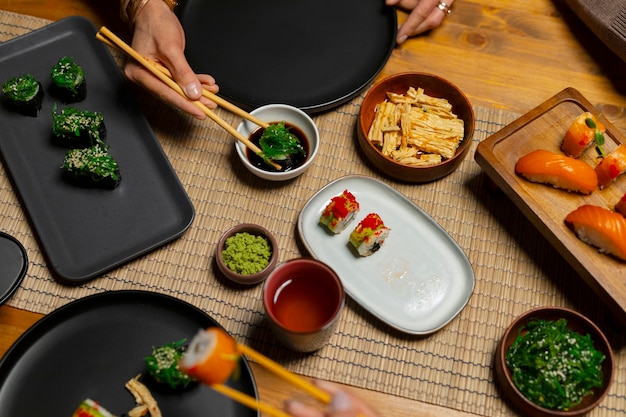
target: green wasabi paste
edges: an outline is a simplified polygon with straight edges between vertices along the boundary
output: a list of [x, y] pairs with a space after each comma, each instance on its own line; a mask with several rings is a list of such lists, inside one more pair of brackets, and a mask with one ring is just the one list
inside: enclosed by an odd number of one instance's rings
[[257, 236], [246, 232], [240, 232], [226, 239], [224, 251], [222, 253], [222, 258], [227, 267], [234, 272], [245, 275], [255, 274], [263, 270], [269, 263], [272, 252], [270, 245], [267, 239], [261, 236]]

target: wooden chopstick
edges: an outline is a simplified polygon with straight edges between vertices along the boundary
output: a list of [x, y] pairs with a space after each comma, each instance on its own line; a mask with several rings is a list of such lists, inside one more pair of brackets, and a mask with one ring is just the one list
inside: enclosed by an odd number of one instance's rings
[[303, 378], [291, 372], [262, 354], [243, 344], [237, 343], [237, 349], [263, 367], [290, 383], [303, 390], [318, 400], [325, 404], [328, 404], [332, 398], [330, 394], [317, 387]]
[[288, 414], [268, 404], [259, 401], [255, 398], [222, 384], [216, 384], [209, 386], [213, 389], [229, 398], [253, 409], [256, 409], [273, 417], [290, 417]]
[[[96, 38], [109, 44], [113, 44], [130, 56], [142, 65], [154, 75], [182, 96], [187, 98], [181, 87], [168, 75], [157, 68], [154, 62], [147, 59], [138, 53], [112, 32], [102, 25], [96, 36]], [[199, 101], [190, 101], [195, 105], [202, 110], [205, 114], [256, 154], [263, 158], [269, 164], [279, 170], [283, 169], [280, 165], [264, 157], [261, 149], [259, 148], [247, 138], [242, 135], [225, 121], [218, 116], [214, 112]]]

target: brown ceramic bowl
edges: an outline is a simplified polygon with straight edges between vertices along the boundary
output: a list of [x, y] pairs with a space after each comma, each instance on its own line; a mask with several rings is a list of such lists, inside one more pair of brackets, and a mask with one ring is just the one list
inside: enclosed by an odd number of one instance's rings
[[[570, 417], [581, 416], [588, 413], [600, 403], [607, 394], [612, 381], [614, 358], [609, 342], [599, 328], [591, 321], [579, 313], [569, 309], [554, 307], [543, 307], [530, 310], [518, 317], [507, 329], [497, 347], [495, 357], [495, 370], [497, 381], [503, 392], [513, 406], [523, 414], [538, 417]], [[568, 328], [580, 334], [589, 334], [594, 342], [594, 347], [605, 355], [605, 359], [602, 364], [604, 383], [602, 387], [594, 389], [593, 393], [585, 397], [581, 404], [566, 411], [553, 410], [541, 407], [528, 400], [517, 388], [512, 380], [511, 373], [505, 362], [506, 353], [518, 335], [520, 329], [533, 319], [556, 320], [564, 317], [568, 323]]]
[[[430, 182], [447, 176], [457, 168], [466, 156], [470, 148], [474, 131], [475, 122], [473, 109], [468, 99], [458, 88], [448, 81], [435, 75], [416, 72], [394, 74], [375, 84], [367, 93], [361, 106], [357, 128], [357, 134], [358, 142], [366, 157], [380, 172], [400, 181], [415, 183], [421, 183]], [[453, 157], [438, 164], [425, 167], [413, 167], [401, 164], [386, 157], [367, 139], [367, 135], [374, 118], [377, 105], [387, 99], [386, 92], [394, 92], [403, 95], [411, 86], [424, 89], [425, 94], [439, 98], [445, 98], [451, 103], [453, 112], [464, 121], [464, 137]]]
[[[266, 279], [269, 274], [276, 266], [278, 258], [278, 245], [274, 236], [266, 228], [255, 224], [245, 223], [232, 227], [223, 234], [218, 242], [215, 255], [215, 260], [220, 271], [229, 279], [237, 283], [250, 285], [259, 283]], [[248, 274], [241, 273], [231, 270], [223, 260], [223, 254], [226, 247], [226, 240], [238, 233], [248, 233], [255, 236], [262, 236], [269, 242], [272, 252], [267, 266], [259, 272]]]

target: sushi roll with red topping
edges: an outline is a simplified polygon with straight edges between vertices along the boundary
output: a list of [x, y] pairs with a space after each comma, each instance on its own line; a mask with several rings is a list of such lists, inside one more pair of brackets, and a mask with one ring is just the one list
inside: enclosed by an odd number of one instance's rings
[[620, 175], [626, 171], [626, 145], [620, 144], [619, 146], [603, 158], [595, 168], [598, 179], [598, 184], [601, 189], [606, 187]]
[[605, 208], [593, 205], [583, 205], [570, 213], [566, 216], [565, 221], [566, 225], [575, 232], [578, 238], [584, 242], [597, 248], [600, 252], [612, 255], [622, 260], [626, 260], [626, 219], [620, 214]]
[[36, 117], [41, 109], [44, 95], [43, 89], [41, 83], [35, 79], [32, 75], [28, 74], [21, 76], [7, 80], [2, 86], [2, 91], [8, 107], [24, 115]]
[[188, 348], [179, 361], [179, 367], [181, 371], [201, 382], [208, 385], [219, 384], [225, 383], [237, 368], [241, 355], [237, 350], [236, 341], [223, 330], [217, 327], [211, 327], [205, 330], [200, 330], [192, 340]]
[[352, 245], [357, 251], [360, 256], [367, 256], [371, 255], [379, 250], [390, 233], [390, 229], [386, 227], [383, 221], [379, 215], [375, 213], [370, 213], [361, 221], [351, 233], [349, 240]]
[[324, 209], [320, 217], [320, 223], [328, 228], [332, 232], [337, 234], [344, 230], [350, 222], [354, 219], [360, 208], [360, 206], [353, 194], [346, 190], [344, 190], [340, 195], [333, 197], [326, 207]]
[[598, 187], [598, 176], [592, 167], [586, 163], [580, 160], [560, 154], [541, 149], [531, 152], [521, 157], [516, 164], [515, 171], [517, 174], [532, 182], [552, 185], [553, 187], [584, 194], [590, 194]]
[[84, 399], [72, 415], [72, 417], [114, 417], [114, 415], [107, 410], [98, 403], [90, 399]]
[[574, 158], [578, 158], [591, 146], [595, 143], [601, 145], [604, 141], [604, 137], [605, 127], [594, 115], [589, 112], [585, 112], [578, 116], [575, 120], [566, 133], [563, 140], [561, 148], [564, 153], [569, 156]]

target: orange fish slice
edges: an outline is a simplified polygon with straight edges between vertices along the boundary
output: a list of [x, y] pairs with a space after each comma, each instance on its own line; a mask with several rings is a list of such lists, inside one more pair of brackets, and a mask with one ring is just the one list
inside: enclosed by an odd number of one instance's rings
[[626, 170], [626, 146], [620, 144], [617, 148], [604, 157], [596, 167], [595, 170], [597, 174], [599, 187], [603, 188], [607, 186]]
[[620, 214], [605, 208], [593, 205], [583, 205], [570, 213], [566, 216], [565, 221], [566, 225], [574, 231], [580, 240], [599, 249], [598, 251], [612, 255], [626, 261], [626, 219]]

